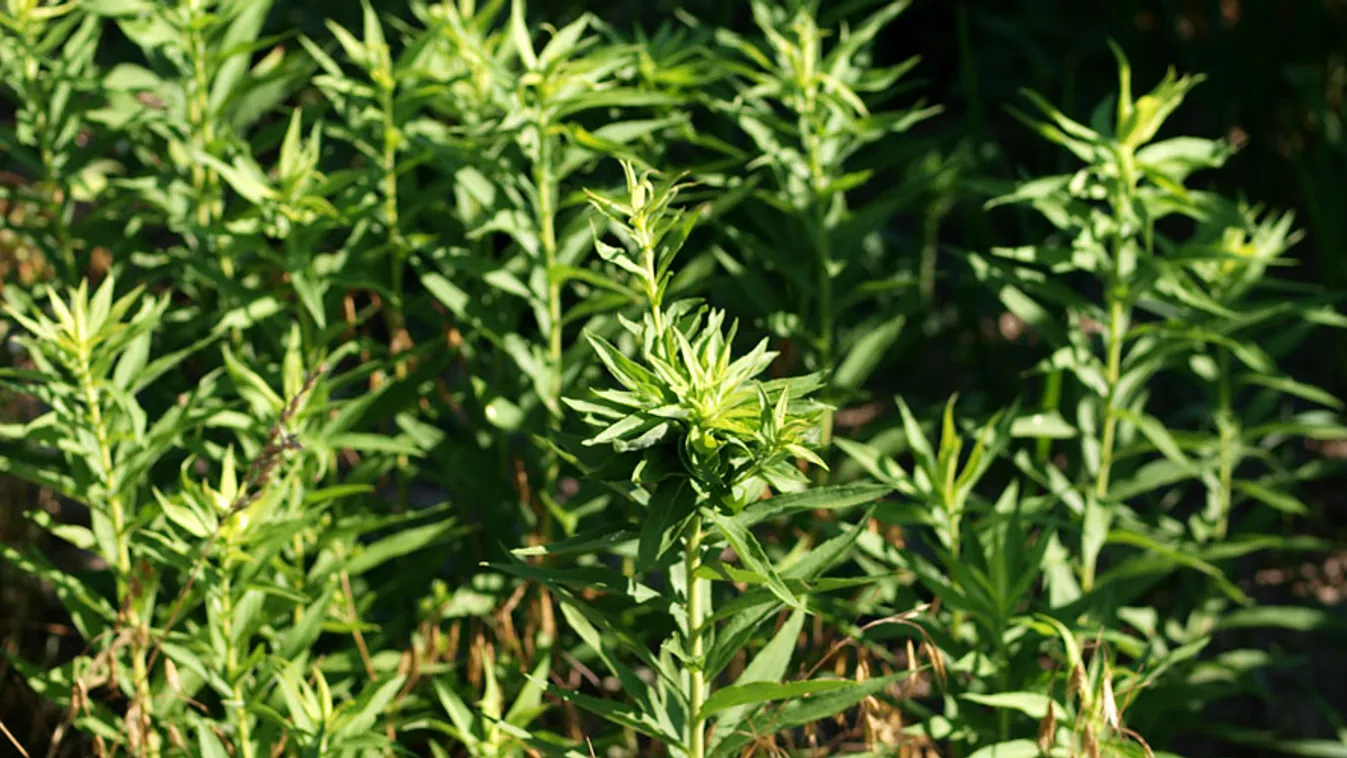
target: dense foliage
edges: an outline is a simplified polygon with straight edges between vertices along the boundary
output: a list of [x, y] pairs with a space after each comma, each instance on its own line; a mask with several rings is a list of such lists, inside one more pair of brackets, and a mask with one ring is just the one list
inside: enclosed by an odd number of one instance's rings
[[[909, 2], [750, 1], [734, 11], [593, 4], [482, 0], [353, 5], [316, 24], [309, 4], [248, 0], [11, 0], [1, 14], [0, 68], [11, 112], [0, 132], [12, 169], [3, 179], [3, 493], [0, 744], [31, 755], [737, 756], [759, 754], [1014, 757], [1252, 754], [1347, 755], [1335, 693], [1285, 682], [1299, 662], [1281, 650], [1287, 629], [1320, 641], [1343, 622], [1315, 601], [1261, 592], [1251, 574], [1332, 554], [1321, 496], [1341, 468], [1326, 451], [1347, 438], [1341, 399], [1301, 375], [1339, 328], [1341, 290], [1282, 277], [1303, 236], [1293, 215], [1218, 189], [1236, 140], [1184, 134], [1177, 121], [1205, 77], [1173, 71], [1144, 82], [1115, 41], [1104, 99], [1082, 106], [1030, 90], [996, 107], [1021, 123], [1005, 140], [1038, 140], [1057, 168], [1036, 176], [986, 136], [977, 107], [960, 128], [922, 80], [920, 59], [893, 53]], [[1240, 722], [1250, 701], [1297, 717]]]

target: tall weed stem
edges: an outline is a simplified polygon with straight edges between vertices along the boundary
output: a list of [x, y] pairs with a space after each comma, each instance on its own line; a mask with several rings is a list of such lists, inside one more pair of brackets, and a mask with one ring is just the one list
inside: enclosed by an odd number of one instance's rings
[[695, 576], [700, 567], [703, 535], [701, 515], [693, 516], [686, 538], [684, 561], [684, 568], [686, 587], [689, 672], [689, 710], [687, 742], [690, 758], [705, 758], [705, 721], [702, 715], [707, 690], [704, 670], [706, 653], [704, 647], [703, 629], [709, 597], [704, 597], [705, 582]]
[[1238, 443], [1232, 403], [1232, 394], [1230, 376], [1230, 358], [1228, 349], [1219, 349], [1218, 354], [1218, 405], [1216, 419], [1219, 438], [1219, 482], [1218, 501], [1219, 511], [1215, 537], [1222, 541], [1227, 535], [1229, 518], [1232, 504], [1233, 474], [1235, 463], [1235, 453], [1234, 446]]
[[227, 565], [223, 569], [220, 587], [220, 626], [225, 648], [225, 673], [231, 692], [231, 702], [225, 705], [235, 722], [235, 727], [237, 731], [235, 743], [239, 758], [253, 758], [255, 751], [252, 743], [251, 732], [243, 689], [240, 684], [241, 675], [233, 619], [234, 610], [232, 594], [233, 588]]
[[88, 354], [82, 352], [77, 365], [78, 378], [87, 408], [88, 423], [97, 443], [109, 517], [112, 523], [116, 548], [114, 563], [116, 569], [117, 595], [125, 626], [130, 630], [128, 645], [132, 662], [134, 698], [142, 724], [128, 726], [141, 734], [145, 757], [158, 758], [158, 746], [150, 731], [142, 728], [150, 719], [149, 710], [153, 705], [148, 678], [147, 651], [147, 636], [144, 632], [137, 603], [140, 597], [151, 595], [153, 590], [133, 582], [126, 509], [116, 479], [109, 432], [104, 421], [98, 391], [94, 384]]
[[1123, 303], [1117, 299], [1112, 299], [1109, 304], [1109, 314], [1106, 374], [1105, 378], [1108, 389], [1101, 442], [1100, 463], [1095, 485], [1095, 496], [1102, 498], [1106, 496], [1109, 489], [1111, 468], [1114, 454], [1117, 420], [1117, 387], [1120, 380], [1123, 337], [1126, 326], [1126, 316]]

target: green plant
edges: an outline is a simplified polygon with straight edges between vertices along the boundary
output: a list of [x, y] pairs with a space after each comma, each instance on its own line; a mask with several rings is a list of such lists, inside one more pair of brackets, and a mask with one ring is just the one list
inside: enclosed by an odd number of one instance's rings
[[[909, 280], [891, 268], [893, 256], [884, 254], [894, 244], [880, 232], [889, 217], [912, 202], [922, 188], [921, 179], [903, 181], [882, 192], [864, 190], [903, 164], [889, 152], [867, 153], [941, 111], [922, 102], [903, 109], [873, 113], [871, 109], [910, 88], [902, 80], [919, 62], [916, 56], [892, 66], [874, 65], [874, 41], [910, 3], [887, 2], [852, 27], [831, 30], [821, 27], [819, 3], [751, 3], [753, 19], [764, 40], [760, 43], [722, 29], [715, 36], [732, 56], [721, 64], [736, 82], [735, 98], [712, 103], [751, 140], [752, 151], [738, 151], [748, 169], [767, 175], [750, 186], [742, 212], [730, 218], [722, 229], [737, 253], [719, 252], [717, 258], [758, 310], [766, 330], [792, 343], [807, 370], [822, 372], [831, 394], [846, 397], [862, 388], [903, 329], [907, 315], [897, 294]], [[857, 323], [846, 321], [846, 315], [866, 307], [875, 314]], [[832, 411], [824, 415], [823, 443], [832, 438]]]
[[[813, 594], [850, 583], [829, 584], [822, 574], [843, 558], [861, 529], [848, 528], [806, 558], [794, 553], [775, 561], [750, 530], [755, 524], [807, 510], [848, 508], [871, 501], [886, 490], [871, 486], [810, 489], [795, 460], [823, 463], [807, 446], [823, 407], [807, 398], [820, 384], [817, 377], [756, 381], [774, 357], [763, 341], [741, 358], [732, 358], [736, 327], [725, 329], [724, 314], [686, 300], [663, 304], [673, 259], [687, 237], [689, 223], [670, 207], [680, 185], [667, 181], [657, 186], [628, 163], [625, 202], [590, 193], [591, 203], [615, 225], [626, 249], [595, 241], [602, 256], [628, 272], [634, 289], [645, 294], [649, 308], [640, 322], [622, 321], [639, 357], [632, 359], [604, 338], [592, 334], [589, 341], [621, 389], [592, 391], [591, 397], [566, 401], [599, 431], [583, 445], [608, 446], [623, 456], [589, 475], [608, 482], [639, 507], [635, 531], [636, 574], [625, 574], [597, 565], [576, 570], [514, 570], [548, 584], [557, 593], [570, 626], [593, 649], [635, 702], [626, 706], [573, 693], [557, 692], [619, 725], [640, 732], [677, 753], [696, 757], [735, 754], [756, 736], [794, 727], [849, 707], [889, 685], [903, 674], [857, 682], [827, 678], [783, 681]], [[565, 584], [595, 584], [673, 621], [672, 633], [652, 651], [623, 631], [610, 614], [576, 597]], [[755, 629], [783, 610], [791, 612], [787, 621], [731, 685], [717, 688], [714, 681]], [[717, 612], [716, 582], [745, 583], [755, 588], [728, 602], [735, 615]], [[624, 649], [655, 672], [654, 684], [643, 682], [619, 656]], [[640, 574], [663, 569], [669, 573], [665, 591], [655, 590]], [[614, 540], [625, 538], [621, 523], [604, 536]], [[568, 548], [565, 541], [542, 551], [553, 555]], [[738, 566], [718, 556], [732, 549]], [[581, 550], [595, 542], [591, 535], [576, 545]], [[785, 700], [781, 709], [765, 709], [764, 704]], [[809, 693], [827, 693], [814, 700], [798, 700]], [[760, 500], [767, 489], [782, 494]]]
[[[1253, 749], [1329, 753], [1341, 746], [1299, 737], [1334, 723], [1333, 692], [1284, 684], [1305, 672], [1274, 633], [1337, 630], [1332, 612], [1262, 585], [1262, 576], [1330, 548], [1341, 400], [1314, 384], [1319, 328], [1344, 326], [1336, 292], [1277, 279], [1300, 237], [1291, 217], [1216, 191], [1244, 171], [1225, 142], [1166, 135], [1201, 122], [1195, 78], [1170, 75], [1138, 97], [1120, 51], [1116, 91], [1084, 122], [1064, 115], [1102, 86], [1044, 28], [1006, 26], [997, 10], [959, 10], [957, 83], [947, 67], [886, 58], [893, 49], [944, 56], [925, 42], [939, 8], [898, 2], [702, 4], [464, 0], [340, 6], [234, 0], [15, 0], [0, 10], [4, 148], [14, 167], [0, 177], [1, 358], [0, 511], [0, 618], [0, 739], [31, 755], [246, 756], [931, 755], [1142, 755], [1210, 739], [1228, 708], [1296, 701], [1295, 725], [1228, 733]], [[1031, 80], [1062, 91], [1030, 124], [1062, 169], [1009, 185], [997, 178], [1010, 164], [1041, 165], [1040, 148], [1003, 134], [982, 103]], [[1026, 68], [1013, 47], [1052, 64]], [[918, 87], [951, 109], [925, 107]]]
[[[1304, 549], [1315, 544], [1265, 535], [1232, 536], [1228, 528], [1238, 500], [1298, 513], [1308, 512], [1285, 486], [1322, 469], [1313, 466], [1293, 476], [1275, 453], [1280, 439], [1270, 429], [1333, 435], [1338, 427], [1319, 412], [1289, 414], [1271, 398], [1280, 393], [1339, 408], [1333, 396], [1284, 376], [1248, 333], [1287, 316], [1304, 325], [1341, 325], [1341, 318], [1311, 299], [1259, 305], [1247, 297], [1268, 285], [1262, 274], [1294, 240], [1288, 215], [1263, 221], [1259, 211], [1183, 186], [1190, 172], [1219, 166], [1230, 152], [1221, 142], [1185, 137], [1151, 141], [1199, 78], [1168, 76], [1151, 92], [1133, 99], [1129, 66], [1118, 49], [1120, 92], [1097, 107], [1090, 127], [1072, 120], [1035, 94], [1029, 96], [1049, 120], [1025, 122], [1087, 164], [1074, 173], [1029, 180], [988, 206], [1022, 202], [1042, 214], [1056, 230], [1044, 244], [966, 254], [976, 276], [1050, 347], [1032, 372], [1044, 378], [1040, 404], [1031, 414], [1002, 413], [981, 427], [965, 463], [960, 426], [947, 403], [936, 450], [902, 400], [903, 439], [916, 464], [911, 474], [873, 445], [838, 442], [869, 473], [929, 507], [927, 513], [902, 511], [890, 518], [933, 527], [939, 544], [934, 563], [914, 553], [896, 559], [949, 608], [948, 624], [931, 632], [954, 660], [951, 668], [972, 678], [955, 697], [995, 709], [997, 721], [985, 724], [947, 700], [948, 738], [980, 746], [988, 733], [1000, 735], [1000, 749], [1029, 752], [1061, 746], [1074, 755], [1126, 749], [1165, 728], [1153, 722], [1174, 689], [1209, 687], [1192, 659], [1212, 641], [1215, 630], [1253, 601], [1226, 576], [1233, 558], [1271, 548]], [[1195, 376], [1206, 385], [1216, 434], [1184, 431], [1163, 415], [1177, 411], [1149, 388]], [[1135, 605], [1140, 595], [1184, 570], [1204, 576], [1206, 589], [1171, 602], [1162, 612], [1186, 622], [1163, 629], [1155, 625], [1156, 608]], [[978, 486], [998, 457], [1015, 463], [1011, 481], [992, 502], [979, 499]], [[1059, 646], [1067, 700], [1053, 701], [1053, 678], [1036, 665], [1038, 656]], [[1263, 399], [1239, 406], [1254, 424], [1239, 420], [1232, 394], [1232, 363], [1245, 371], [1237, 384], [1257, 389]], [[1087, 676], [1081, 650], [1092, 637], [1118, 653], [1097, 654]], [[1209, 507], [1194, 512], [1184, 496], [1188, 481], [1201, 485]], [[1024, 714], [1040, 720], [1037, 743], [1014, 736]], [[1282, 473], [1246, 479], [1255, 461]], [[1126, 699], [1113, 691], [1118, 673], [1130, 682]], [[1255, 531], [1265, 515], [1255, 508], [1247, 516]], [[1132, 732], [1120, 718], [1134, 704]]]

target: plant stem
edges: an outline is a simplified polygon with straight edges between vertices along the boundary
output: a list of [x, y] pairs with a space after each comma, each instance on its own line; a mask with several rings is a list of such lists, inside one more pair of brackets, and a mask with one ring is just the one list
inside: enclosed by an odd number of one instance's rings
[[253, 758], [255, 751], [251, 741], [251, 731], [247, 713], [243, 690], [239, 683], [238, 653], [234, 638], [232, 588], [228, 569], [226, 566], [221, 581], [220, 620], [219, 624], [225, 644], [225, 674], [231, 690], [231, 698], [234, 702], [226, 707], [235, 722], [237, 733], [235, 743], [239, 758]]
[[[547, 339], [549, 376], [544, 405], [548, 413], [548, 428], [553, 431], [559, 430], [561, 421], [559, 404], [563, 381], [563, 357], [561, 299], [561, 282], [552, 275], [557, 256], [557, 243], [555, 230], [556, 192], [551, 172], [552, 146], [548, 137], [548, 123], [541, 117], [536, 124], [538, 143], [538, 149], [533, 168], [535, 189], [537, 193], [537, 213], [545, 276], [548, 280], [547, 301]], [[548, 450], [545, 454], [545, 475], [543, 491], [548, 498], [552, 497], [560, 471], [560, 463], [554, 452]]]
[[[48, 117], [48, 97], [42, 82], [40, 63], [36, 58], [27, 55], [24, 60], [24, 85], [22, 90], [24, 99], [34, 104], [35, 136], [39, 144], [39, 151], [45, 180], [49, 185], [43, 195], [43, 202], [55, 239], [55, 247], [59, 255], [59, 263], [64, 267], [63, 276], [72, 281], [78, 278], [77, 264], [69, 228], [67, 209], [71, 203], [69, 186], [62, 180], [63, 173], [56, 163], [56, 152], [52, 144], [52, 135]], [[36, 46], [37, 40], [31, 29], [25, 29], [25, 43], [31, 48]]]
[[[397, 153], [401, 136], [397, 127], [394, 99], [396, 84], [390, 72], [380, 69], [373, 77], [378, 87], [382, 122], [381, 177], [384, 219], [391, 252], [390, 282], [393, 297], [385, 316], [391, 351], [394, 357], [394, 375], [397, 380], [406, 380], [409, 371], [408, 362], [401, 354], [408, 346], [405, 341], [406, 323], [404, 312], [404, 297], [407, 248], [400, 231], [399, 200], [397, 178]], [[401, 454], [396, 457], [397, 480], [397, 502], [400, 508], [408, 507], [411, 476], [408, 455]]]
[[[551, 274], [556, 264], [557, 246], [555, 231], [555, 193], [550, 170], [550, 146], [546, 137], [546, 124], [540, 122], [538, 126], [540, 145], [539, 161], [535, 165], [535, 183], [538, 194], [538, 209], [541, 246], [548, 279], [548, 351], [550, 366], [552, 371], [550, 392], [556, 397], [560, 394], [562, 379], [561, 283]], [[555, 407], [549, 404], [554, 426], [558, 419]]]
[[132, 572], [125, 526], [126, 520], [125, 510], [114, 479], [114, 469], [110, 444], [102, 416], [97, 390], [94, 386], [87, 360], [83, 360], [79, 366], [80, 380], [88, 414], [88, 419], [98, 446], [109, 515], [112, 522], [116, 545], [114, 565], [117, 570], [118, 598], [121, 603], [127, 600], [128, 589], [127, 580]]
[[[819, 279], [818, 300], [817, 369], [822, 372], [826, 383], [831, 385], [833, 364], [834, 313], [831, 246], [828, 236], [825, 191], [830, 181], [824, 169], [822, 140], [815, 123], [818, 98], [815, 70], [818, 52], [816, 36], [809, 34], [801, 34], [800, 60], [804, 67], [797, 76], [803, 90], [803, 102], [799, 115], [801, 138], [808, 160], [810, 174], [809, 223], [813, 239]], [[833, 411], [829, 409], [822, 412], [820, 442], [824, 448], [830, 444], [833, 430]], [[826, 470], [821, 470], [821, 476], [826, 478]]]
[[[214, 120], [210, 111], [210, 75], [207, 69], [209, 54], [201, 28], [206, 12], [199, 2], [189, 2], [191, 22], [187, 40], [188, 53], [192, 69], [192, 95], [188, 101], [188, 118], [193, 146], [203, 154], [209, 154], [211, 144], [214, 140]], [[193, 188], [197, 199], [197, 222], [203, 235], [203, 242], [209, 246], [212, 240], [210, 230], [221, 209], [216, 204], [218, 199], [213, 197], [217, 179], [215, 171], [202, 161], [192, 160], [191, 167]], [[220, 251], [221, 266], [226, 276], [234, 277], [234, 264], [228, 249]]]
[[[1116, 440], [1117, 422], [1118, 386], [1121, 378], [1122, 348], [1129, 315], [1126, 306], [1126, 283], [1134, 274], [1135, 260], [1128, 256], [1128, 241], [1135, 232], [1125, 224], [1135, 216], [1134, 208], [1138, 177], [1134, 167], [1134, 159], [1130, 148], [1123, 148], [1119, 156], [1121, 176], [1121, 184], [1112, 195], [1110, 200], [1115, 228], [1112, 240], [1112, 276], [1106, 283], [1109, 314], [1107, 333], [1107, 357], [1105, 373], [1106, 395], [1099, 462], [1094, 489], [1095, 501], [1086, 508], [1104, 508], [1102, 501], [1108, 494]], [[1087, 592], [1092, 589], [1096, 571], [1097, 553], [1086, 557], [1082, 575], [1082, 588]], [[1143, 236], [1146, 255], [1152, 254], [1153, 236], [1148, 229]]]
[[1220, 349], [1218, 355], [1218, 409], [1216, 418], [1219, 434], [1219, 513], [1216, 528], [1216, 539], [1224, 539], [1227, 534], [1232, 501], [1233, 472], [1235, 463], [1234, 455], [1235, 433], [1236, 429], [1233, 419], [1231, 383], [1228, 351]]
[[[1013, 688], [1011, 677], [1011, 659], [1009, 649], [1005, 640], [1006, 630], [1005, 620], [998, 614], [996, 622], [996, 642], [999, 660], [999, 676], [1001, 692], [1011, 692]], [[1003, 742], [1010, 739], [1010, 710], [1006, 708], [998, 708], [998, 716], [999, 738]]]
[[[142, 717], [149, 723], [153, 702], [149, 687], [147, 657], [147, 635], [142, 633], [140, 612], [137, 606], [138, 597], [133, 597], [132, 564], [129, 553], [129, 538], [126, 525], [126, 509], [118, 490], [109, 435], [102, 414], [97, 390], [94, 384], [87, 354], [80, 356], [77, 370], [88, 414], [88, 420], [98, 448], [108, 512], [114, 534], [117, 595], [120, 607], [124, 610], [125, 625], [131, 630], [128, 646], [131, 657], [135, 699], [141, 706]], [[158, 744], [151, 733], [143, 734], [145, 755], [154, 758], [159, 755]], [[150, 590], [146, 586], [139, 590], [143, 598]]]
[[1123, 337], [1126, 321], [1126, 316], [1122, 301], [1111, 298], [1109, 305], [1110, 312], [1108, 330], [1108, 353], [1106, 373], [1107, 394], [1100, 455], [1100, 464], [1096, 480], [1095, 495], [1101, 498], [1107, 496], [1114, 451], [1117, 420], [1116, 406], [1117, 396], [1117, 387], [1120, 379]]
[[[399, 137], [393, 109], [393, 91], [391, 86], [381, 86], [380, 91], [380, 101], [383, 114], [383, 143], [381, 168], [384, 220], [392, 253], [391, 282], [394, 299], [389, 314], [390, 327], [400, 330], [403, 326], [402, 317], [404, 278], [404, 252], [399, 223], [397, 175], [396, 170], [396, 156]], [[400, 360], [396, 364], [397, 378], [404, 378], [406, 370], [405, 362]], [[397, 339], [397, 334], [390, 334], [390, 338]]]
[[[824, 373], [825, 380], [831, 385], [833, 369], [833, 334], [834, 330], [833, 297], [833, 288], [831, 268], [831, 250], [824, 218], [823, 207], [815, 200], [815, 230], [817, 261], [819, 272], [819, 326], [818, 369]], [[830, 407], [822, 413], [820, 443], [825, 448], [830, 444], [833, 430], [833, 411]]]
[[687, 742], [689, 758], [705, 758], [705, 720], [701, 714], [707, 694], [704, 668], [705, 660], [703, 629], [708, 598], [704, 596], [705, 583], [694, 576], [701, 565], [701, 552], [703, 535], [701, 515], [695, 515], [693, 519], [686, 538], [684, 561], [687, 605], [687, 621], [689, 668], [689, 711]]
[[[1107, 393], [1100, 453], [1100, 462], [1094, 489], [1096, 501], [1086, 507], [1100, 508], [1105, 507], [1100, 501], [1107, 496], [1110, 484], [1110, 476], [1116, 438], [1117, 416], [1116, 408], [1117, 392], [1121, 370], [1123, 334], [1126, 322], [1126, 314], [1121, 300], [1111, 297], [1109, 303], [1108, 351], [1106, 374]], [[1082, 574], [1082, 589], [1088, 592], [1093, 588], [1096, 572], [1096, 555], [1088, 555], [1085, 561]]]

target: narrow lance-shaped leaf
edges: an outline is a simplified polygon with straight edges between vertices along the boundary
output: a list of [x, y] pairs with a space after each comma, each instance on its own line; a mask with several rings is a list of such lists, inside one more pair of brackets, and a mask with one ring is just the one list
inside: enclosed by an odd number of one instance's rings
[[801, 610], [805, 608], [803, 601], [792, 593], [776, 571], [762, 546], [748, 529], [733, 519], [720, 513], [713, 508], [703, 508], [702, 511], [729, 543], [739, 557], [749, 569], [766, 577], [767, 585], [771, 592], [789, 607]]

